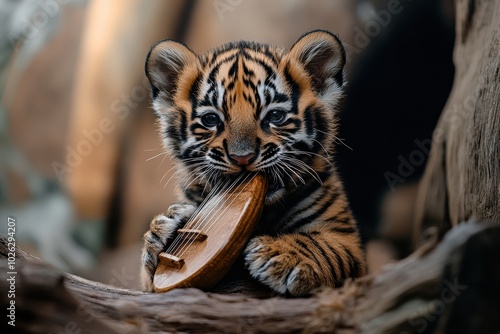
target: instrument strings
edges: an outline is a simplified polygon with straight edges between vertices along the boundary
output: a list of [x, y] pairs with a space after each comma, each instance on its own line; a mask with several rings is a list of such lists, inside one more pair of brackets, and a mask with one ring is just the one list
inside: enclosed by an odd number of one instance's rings
[[[185, 225], [185, 228], [199, 230], [208, 233], [211, 228], [215, 223], [227, 210], [236, 199], [245, 189], [244, 185], [240, 188], [239, 193], [234, 195], [231, 201], [227, 198], [227, 194], [234, 190], [240, 183], [244, 184], [251, 175], [252, 175], [250, 181], [255, 178], [256, 174], [242, 174], [232, 182], [222, 182], [218, 184], [214, 188], [205, 199]], [[173, 255], [178, 254], [177, 256], [181, 258], [184, 253], [195, 241], [197, 237], [194, 233], [187, 237], [183, 236], [177, 236], [173, 243], [168, 248], [166, 252]], [[225, 208], [222, 210], [217, 210], [221, 205]], [[216, 200], [212, 200], [217, 196], [219, 196]], [[213, 216], [217, 214], [217, 218]]]
[[[208, 218], [220, 203], [224, 197], [220, 197], [214, 201], [213, 198], [219, 194], [219, 192], [226, 184], [222, 182], [213, 189], [209, 194], [189, 220], [185, 225], [184, 228], [194, 229], [201, 230], [201, 226]], [[171, 254], [181, 257], [184, 252], [196, 239], [196, 235], [188, 235], [188, 237], [179, 235], [176, 239], [177, 243], [177, 247], [173, 249]], [[232, 186], [236, 184], [237, 179], [233, 184], [223, 191], [224, 194], [227, 194], [228, 190], [232, 188]]]
[[[224, 184], [220, 183], [220, 184], [216, 185], [212, 191], [208, 195], [198, 207], [185, 225], [184, 227], [191, 228], [191, 224], [198, 219], [201, 214], [201, 211], [218, 192], [222, 188]], [[183, 245], [179, 244], [186, 239], [180, 236], [177, 236], [169, 247], [164, 251], [170, 254], [175, 255], [176, 251]]]
[[[186, 225], [185, 228], [201, 230], [206, 221], [211, 220], [212, 214], [217, 208], [225, 198], [228, 193], [233, 190], [241, 179], [241, 176], [231, 184], [222, 183], [215, 188], [201, 205]], [[171, 252], [177, 253], [180, 258], [183, 255], [185, 250], [196, 240], [196, 234], [186, 236], [177, 236], [175, 244], [172, 248]], [[227, 186], [221, 194], [220, 191], [223, 186]], [[212, 199], [219, 194], [219, 198], [215, 199]], [[204, 232], [208, 232], [209, 227], [204, 230]], [[224, 213], [222, 212], [219, 217]]]
[[[212, 203], [212, 207], [206, 213], [206, 210], [201, 211], [204, 216], [195, 225], [193, 229], [201, 230], [203, 224], [204, 232], [208, 233], [213, 225], [220, 219], [229, 208], [239, 195], [244, 189], [244, 187], [240, 188], [240, 190], [238, 194], [234, 196], [230, 203], [227, 203], [227, 194], [231, 192], [237, 186], [243, 175], [240, 175], [228, 188], [224, 190], [223, 194], [215, 194], [220, 196], [216, 201]], [[184, 245], [179, 252], [180, 252], [179, 257], [182, 257], [184, 253], [196, 240], [196, 236], [194, 234], [184, 239]], [[219, 213], [217, 217], [213, 217], [212, 213], [220, 207], [221, 204], [225, 209], [216, 211], [215, 214]], [[246, 182], [250, 174], [246, 174], [242, 183]], [[208, 225], [204, 223], [208, 221]], [[251, 178], [255, 177], [255, 175]], [[224, 203], [220, 202], [224, 201]]]

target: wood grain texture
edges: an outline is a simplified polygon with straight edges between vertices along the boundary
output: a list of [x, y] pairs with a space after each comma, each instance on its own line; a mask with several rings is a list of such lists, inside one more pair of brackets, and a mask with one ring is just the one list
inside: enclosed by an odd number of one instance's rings
[[[240, 294], [225, 295], [203, 292], [197, 289], [178, 289], [163, 293], [149, 293], [117, 288], [60, 272], [17, 249], [16, 307], [17, 317], [15, 330], [21, 333], [65, 332], [69, 326], [84, 333], [320, 333], [462, 333], [497, 333], [500, 329], [498, 298], [500, 294], [500, 267], [491, 267], [491, 257], [500, 253], [500, 223], [463, 223], [449, 232], [439, 245], [432, 243], [405, 260], [393, 265], [380, 274], [348, 282], [340, 289], [325, 289], [309, 298], [290, 299], [279, 297], [260, 299]], [[7, 292], [7, 241], [0, 235], [0, 288]], [[1, 293], [0, 307], [8, 307], [7, 293]]]
[[177, 268], [160, 263], [155, 273], [153, 282], [155, 291], [164, 292], [179, 287], [194, 287], [204, 289], [209, 289], [219, 282], [222, 277], [227, 273], [248, 242], [262, 211], [267, 186], [265, 177], [258, 174], [251, 180], [240, 185], [230, 192], [222, 194], [216, 194], [204, 205], [196, 219], [189, 223], [189, 228], [202, 230], [207, 236], [205, 240], [196, 241], [194, 237], [179, 236], [180, 244], [174, 248], [178, 251], [170, 255], [180, 257], [185, 264]]
[[421, 181], [417, 203], [416, 234], [417, 238], [427, 227], [436, 226], [441, 236], [453, 226], [472, 217], [482, 220], [500, 221], [500, 26], [500, 2], [481, 0], [456, 0], [456, 38], [454, 54], [454, 61], [456, 68], [454, 85], [451, 94], [433, 135], [433, 143], [428, 163], [423, 177]]

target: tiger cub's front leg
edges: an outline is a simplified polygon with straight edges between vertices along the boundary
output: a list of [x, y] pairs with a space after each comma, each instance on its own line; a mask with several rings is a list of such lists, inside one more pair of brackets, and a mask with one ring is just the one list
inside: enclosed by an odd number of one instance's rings
[[347, 277], [357, 277], [365, 274], [365, 264], [358, 234], [354, 225], [340, 227], [330, 222], [311, 224], [293, 233], [281, 235], [277, 237], [265, 236], [260, 236], [251, 240], [245, 251], [245, 261], [251, 275], [274, 290], [281, 293], [288, 293], [294, 296], [303, 296], [309, 294], [312, 290], [321, 286], [339, 287]]
[[175, 204], [170, 206], [166, 213], [158, 215], [151, 221], [149, 231], [144, 234], [144, 244], [141, 259], [141, 279], [144, 290], [152, 291], [153, 287], [152, 283], [154, 274], [158, 263], [158, 255], [165, 250], [175, 235], [175, 232], [185, 224], [195, 211], [196, 207], [190, 204]]

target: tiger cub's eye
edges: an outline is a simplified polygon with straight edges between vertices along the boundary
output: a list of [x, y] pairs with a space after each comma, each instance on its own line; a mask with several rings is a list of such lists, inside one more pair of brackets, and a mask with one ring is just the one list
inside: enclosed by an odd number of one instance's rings
[[220, 119], [218, 115], [214, 113], [209, 113], [202, 116], [201, 120], [204, 126], [208, 127], [209, 128], [216, 126], [220, 123]]
[[285, 110], [275, 109], [267, 113], [266, 117], [269, 121], [270, 122], [276, 125], [278, 125], [282, 123], [285, 120], [286, 114]]

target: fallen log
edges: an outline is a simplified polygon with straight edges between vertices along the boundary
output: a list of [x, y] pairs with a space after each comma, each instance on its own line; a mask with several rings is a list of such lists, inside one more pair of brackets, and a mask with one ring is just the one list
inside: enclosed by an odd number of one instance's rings
[[[309, 298], [291, 298], [277, 297], [261, 299], [241, 294], [222, 294], [208, 293], [195, 289], [180, 289], [158, 294], [116, 288], [61, 272], [20, 250], [16, 250], [15, 298], [9, 298], [6, 292], [0, 296], [1, 307], [5, 310], [15, 300], [15, 327], [9, 328], [11, 332], [52, 333], [288, 333], [422, 333], [435, 331], [453, 333], [455, 328], [467, 328], [476, 333], [488, 333], [500, 330], [498, 315], [500, 311], [499, 293], [500, 267], [494, 257], [500, 254], [500, 224], [468, 222], [452, 229], [439, 244], [432, 239], [410, 257], [392, 265], [380, 274], [348, 282], [340, 289], [322, 289]], [[0, 284], [3, 292], [10, 289], [7, 239], [1, 235], [0, 242]]]

